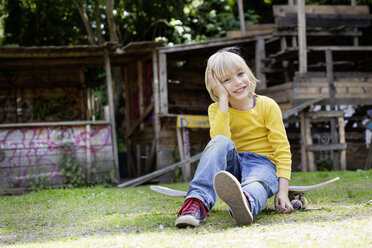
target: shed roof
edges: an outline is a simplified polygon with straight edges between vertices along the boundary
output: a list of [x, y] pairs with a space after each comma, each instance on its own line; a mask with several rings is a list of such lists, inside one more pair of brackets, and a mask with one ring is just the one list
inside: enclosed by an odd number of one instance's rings
[[44, 66], [49, 67], [66, 65], [77, 66], [103, 66], [104, 62], [104, 54], [107, 49], [110, 53], [111, 62], [113, 65], [118, 64], [126, 63], [135, 59], [142, 54], [148, 53], [152, 51], [162, 44], [162, 42], [156, 42], [148, 41], [146, 42], [133, 42], [123, 47], [119, 44], [113, 43], [106, 43], [102, 45], [56, 46], [26, 47], [0, 47], [0, 68], [15, 67], [33, 67]]

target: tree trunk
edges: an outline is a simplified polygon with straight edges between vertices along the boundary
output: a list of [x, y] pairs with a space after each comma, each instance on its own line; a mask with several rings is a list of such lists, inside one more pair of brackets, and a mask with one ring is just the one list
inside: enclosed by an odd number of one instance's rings
[[85, 28], [88, 36], [88, 40], [90, 45], [95, 45], [93, 33], [89, 23], [88, 17], [83, 7], [83, 1], [80, 2], [80, 4], [75, 0], [73, 0], [73, 2], [77, 8], [79, 12], [81, 18]]
[[105, 0], [106, 6], [106, 11], [108, 26], [109, 27], [110, 41], [113, 42], [118, 43], [119, 41], [117, 34], [117, 30], [115, 21], [114, 20], [113, 12], [114, 8], [114, 0]]
[[99, 0], [94, 0], [94, 16], [97, 27], [96, 30], [96, 35], [98, 39], [99, 44], [103, 44], [105, 41], [102, 35], [101, 22], [100, 15]]

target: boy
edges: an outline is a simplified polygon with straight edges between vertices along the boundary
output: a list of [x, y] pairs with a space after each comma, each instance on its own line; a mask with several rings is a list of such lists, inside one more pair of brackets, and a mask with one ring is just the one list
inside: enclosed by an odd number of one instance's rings
[[252, 223], [254, 218], [263, 208], [268, 198], [276, 194], [275, 201], [276, 210], [280, 213], [289, 213], [294, 210], [288, 198], [288, 190], [291, 168], [291, 153], [279, 106], [271, 98], [254, 94], [257, 80], [241, 56], [237, 54], [237, 48], [227, 48], [217, 52], [209, 58], [205, 75], [206, 87], [211, 97], [215, 102], [209, 106], [208, 112], [210, 124], [210, 132], [211, 140], [204, 150], [194, 177], [190, 184], [186, 198], [176, 220], [175, 225], [180, 228], [191, 226], [196, 227], [205, 222], [218, 197], [228, 205], [230, 214], [238, 225], [248, 225]]

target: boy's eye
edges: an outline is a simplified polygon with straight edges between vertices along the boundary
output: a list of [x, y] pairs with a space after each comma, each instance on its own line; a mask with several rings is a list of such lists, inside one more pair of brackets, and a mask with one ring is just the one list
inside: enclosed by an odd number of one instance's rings
[[240, 72], [239, 71], [238, 76], [241, 76], [245, 74], [244, 72]]
[[229, 78], [227, 78], [222, 81], [224, 83], [229, 81]]

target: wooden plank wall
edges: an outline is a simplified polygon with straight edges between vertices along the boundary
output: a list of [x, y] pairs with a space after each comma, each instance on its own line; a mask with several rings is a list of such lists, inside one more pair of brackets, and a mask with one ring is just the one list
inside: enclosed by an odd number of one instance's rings
[[[339, 77], [334, 80], [335, 92], [335, 99], [338, 104], [372, 104], [372, 77], [345, 77], [343, 78]], [[328, 82], [327, 78], [323, 78], [310, 78], [305, 80], [307, 81], [295, 82], [293, 84], [293, 102], [319, 97], [323, 94], [328, 94], [329, 90]]]
[[85, 120], [86, 114], [85, 92], [83, 89], [74, 87], [60, 87], [58, 88], [34, 88], [0, 89], [0, 123], [14, 123], [37, 122], [46, 121], [50, 122], [57, 121], [66, 121]]
[[207, 115], [207, 110], [212, 101], [207, 90], [206, 89], [204, 79], [204, 74], [207, 58], [202, 56], [198, 57], [189, 56], [191, 57], [182, 56], [181, 59], [177, 58], [168, 58], [167, 62], [168, 74], [167, 79], [168, 77], [168, 113], [173, 114], [184, 114]]
[[55, 87], [63, 87], [80, 86], [84, 84], [84, 73], [82, 69], [77, 67], [43, 68], [33, 68], [35, 67], [27, 68], [21, 68], [23, 69], [15, 68], [7, 68], [0, 71], [0, 83], [2, 87], [13, 88], [26, 88]]
[[154, 75], [153, 71], [152, 56], [150, 55], [142, 57], [130, 64], [126, 64], [124, 68], [124, 74], [125, 90], [127, 95], [126, 100], [126, 134], [127, 157], [128, 173], [130, 177], [137, 177], [150, 172], [153, 168], [153, 165], [155, 161], [155, 133], [154, 122], [156, 122], [154, 117], [153, 88], [152, 84]]
[[41, 177], [48, 178], [49, 185], [60, 185], [64, 183], [64, 178], [61, 172], [66, 157], [74, 158], [85, 174], [94, 181], [101, 179], [114, 169], [114, 161], [110, 125], [91, 125], [65, 126], [41, 126], [18, 128], [0, 128], [0, 188], [5, 188], [26, 187], [33, 183], [37, 177]]

